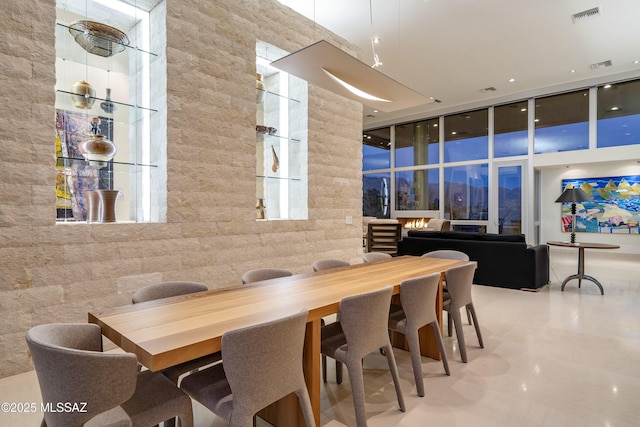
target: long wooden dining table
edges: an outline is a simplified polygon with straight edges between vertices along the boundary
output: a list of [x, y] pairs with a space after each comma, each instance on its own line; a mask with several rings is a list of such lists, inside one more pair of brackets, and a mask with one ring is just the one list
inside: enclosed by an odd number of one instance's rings
[[[441, 285], [446, 269], [468, 263], [464, 261], [402, 256], [386, 260], [297, 275], [181, 296], [118, 307], [98, 312], [89, 312], [88, 321], [100, 326], [103, 335], [125, 351], [136, 354], [140, 363], [155, 372], [221, 350], [221, 337], [227, 331], [269, 321], [307, 309], [308, 313], [303, 360], [304, 371], [317, 425], [320, 425], [320, 399], [321, 389], [320, 366], [320, 336], [321, 318], [338, 313], [340, 300], [345, 297], [373, 291], [388, 285], [394, 286], [393, 294], [398, 294], [400, 282], [408, 279], [435, 273], [441, 273]], [[277, 404], [271, 415], [279, 425], [304, 425], [295, 397], [290, 396]], [[440, 359], [436, 342], [430, 327], [421, 330], [421, 349], [424, 356]], [[436, 306], [441, 322], [442, 296], [441, 286]]]

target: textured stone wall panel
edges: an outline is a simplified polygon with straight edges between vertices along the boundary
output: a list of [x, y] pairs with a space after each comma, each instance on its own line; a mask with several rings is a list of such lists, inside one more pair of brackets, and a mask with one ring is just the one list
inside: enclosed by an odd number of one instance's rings
[[[273, 0], [222, 0], [218, 1], [174, 0], [167, 1], [167, 147], [167, 223], [129, 224], [55, 224], [55, 201], [54, 116], [55, 56], [54, 47], [55, 1], [7, 1], [0, 10], [0, 95], [0, 141], [4, 146], [0, 166], [0, 331], [0, 378], [32, 369], [24, 338], [27, 328], [45, 322], [87, 322], [87, 313], [130, 303], [133, 292], [143, 286], [165, 280], [189, 280], [205, 282], [212, 290], [237, 285], [244, 270], [264, 266], [287, 268], [296, 273], [310, 272], [313, 260], [330, 256], [358, 262], [361, 252], [361, 154], [362, 106], [317, 87], [309, 86], [308, 122], [309, 220], [287, 221], [255, 221], [256, 163], [255, 46], [257, 38], [292, 52], [322, 38], [352, 49], [341, 40]], [[345, 216], [352, 216], [354, 225], [345, 225]]]

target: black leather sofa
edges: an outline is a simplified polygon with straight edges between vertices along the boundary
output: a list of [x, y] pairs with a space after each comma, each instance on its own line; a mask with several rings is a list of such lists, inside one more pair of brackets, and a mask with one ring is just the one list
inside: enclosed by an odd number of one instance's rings
[[478, 265], [474, 278], [474, 284], [478, 284], [515, 289], [538, 289], [549, 282], [549, 266], [548, 245], [542, 245], [531, 247], [527, 246], [524, 235], [504, 235], [447, 231], [441, 232], [412, 230], [408, 232], [408, 236], [398, 242], [398, 255], [413, 255], [420, 256], [427, 252], [442, 249], [458, 250], [467, 254], [471, 260], [477, 261]]

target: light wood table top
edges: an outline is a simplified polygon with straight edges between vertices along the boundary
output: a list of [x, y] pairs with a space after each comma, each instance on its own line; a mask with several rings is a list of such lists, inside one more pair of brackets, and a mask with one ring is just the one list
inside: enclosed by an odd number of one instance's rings
[[[394, 294], [399, 293], [399, 285], [404, 280], [434, 273], [443, 274], [449, 268], [468, 263], [463, 261], [404, 256], [366, 264], [360, 264], [307, 274], [303, 274], [181, 296], [114, 308], [101, 312], [89, 312], [89, 322], [100, 326], [104, 336], [126, 351], [136, 354], [140, 362], [151, 370], [156, 371], [221, 350], [221, 336], [228, 331], [268, 321], [305, 309], [309, 309], [303, 366], [317, 422], [320, 411], [320, 318], [339, 312], [339, 301], [345, 297], [373, 291], [388, 285], [394, 285]], [[441, 293], [437, 308], [441, 308], [442, 300]], [[434, 340], [435, 355], [439, 355]]]

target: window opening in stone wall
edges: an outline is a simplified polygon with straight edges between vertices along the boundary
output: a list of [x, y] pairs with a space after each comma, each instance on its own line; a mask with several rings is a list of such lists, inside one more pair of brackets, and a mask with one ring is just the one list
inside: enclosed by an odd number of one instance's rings
[[140, 1], [133, 5], [119, 0], [57, 0], [55, 33], [56, 45], [56, 196], [56, 218], [58, 222], [145, 222], [166, 220], [166, 108], [160, 104], [166, 93], [166, 67], [164, 62], [166, 9], [163, 1]]
[[303, 80], [270, 66], [270, 62], [287, 55], [285, 51], [262, 41], [256, 41], [256, 220], [294, 219], [308, 219], [308, 187], [307, 183], [308, 163], [307, 139], [308, 119], [307, 82]]

